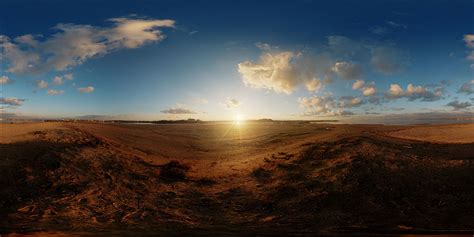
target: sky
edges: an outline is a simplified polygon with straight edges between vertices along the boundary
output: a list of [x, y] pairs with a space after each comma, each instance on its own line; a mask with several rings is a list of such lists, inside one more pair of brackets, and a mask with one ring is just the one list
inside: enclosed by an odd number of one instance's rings
[[437, 0], [429, 1], [388, 0], [372, 1], [310, 1], [198, 1], [170, 0], [160, 1], [142, 0], [134, 1], [74, 0], [1, 0], [0, 5], [0, 61], [0, 113], [3, 118], [91, 118], [145, 120], [176, 119], [231, 120], [238, 116], [248, 119], [266, 118], [303, 120], [326, 119], [339, 119], [349, 121], [370, 121], [375, 118], [406, 118], [438, 116], [472, 116], [474, 109], [474, 0], [446, 1]]

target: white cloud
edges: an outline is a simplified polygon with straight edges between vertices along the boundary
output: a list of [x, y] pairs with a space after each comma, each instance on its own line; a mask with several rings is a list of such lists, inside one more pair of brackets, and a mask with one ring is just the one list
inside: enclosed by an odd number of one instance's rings
[[52, 81], [52, 84], [57, 85], [62, 85], [63, 83], [62, 77], [58, 76], [55, 76]]
[[47, 92], [48, 95], [60, 95], [64, 94], [64, 90], [61, 90], [49, 89]]
[[82, 64], [88, 59], [97, 56], [104, 55], [112, 51], [125, 48], [137, 48], [147, 43], [162, 41], [165, 37], [160, 28], [170, 28], [174, 27], [174, 20], [168, 20], [144, 19], [124, 18], [114, 18], [109, 20], [114, 24], [109, 27], [100, 27], [88, 25], [59, 24], [54, 27], [58, 32], [43, 41], [38, 41], [33, 35], [26, 35], [18, 37], [13, 43], [7, 36], [0, 35], [0, 47], [3, 48], [5, 58], [9, 63], [6, 71], [13, 73], [33, 73], [46, 72], [52, 70], [60, 71]]
[[292, 61], [299, 56], [294, 53], [286, 51], [288, 52], [272, 53], [265, 53], [260, 57], [260, 61], [258, 63], [254, 63], [247, 61], [238, 64], [238, 71], [242, 76], [245, 85], [254, 88], [261, 88], [275, 91], [281, 93], [291, 94], [300, 83], [300, 72], [297, 71]]
[[398, 98], [402, 97], [404, 93], [402, 88], [397, 84], [392, 84], [391, 83], [390, 88], [388, 92], [388, 96], [389, 94], [390, 98]]
[[356, 90], [360, 89], [364, 86], [365, 82], [364, 80], [357, 80], [353, 83], [352, 88], [352, 89]]
[[21, 106], [25, 100], [26, 99], [20, 99], [12, 97], [0, 97], [0, 105], [15, 106]]
[[350, 62], [336, 62], [334, 66], [333, 65], [333, 70], [340, 78], [348, 80], [356, 79], [360, 79], [362, 76], [362, 69], [361, 69], [360, 65]]
[[343, 97], [339, 97], [337, 104], [338, 107], [341, 108], [350, 108], [359, 106], [363, 104], [363, 100], [362, 99], [358, 97], [348, 96], [341, 96]]
[[0, 85], [7, 84], [11, 83], [13, 81], [7, 76], [1, 76], [0, 79]]
[[226, 108], [230, 109], [239, 108], [241, 106], [241, 102], [238, 100], [234, 98], [228, 97], [227, 97], [225, 101], [222, 103], [220, 104]]
[[322, 87], [322, 83], [320, 79], [312, 79], [305, 84], [306, 88], [309, 92], [315, 92], [319, 91]]
[[411, 101], [419, 99], [423, 101], [435, 101], [441, 99], [443, 93], [444, 87], [435, 87], [432, 91], [428, 87], [422, 86], [415, 86], [412, 84], [408, 84], [405, 91], [397, 84], [391, 84], [390, 88], [386, 94], [386, 98], [390, 99], [407, 98]]
[[73, 80], [73, 74], [71, 73], [66, 74], [64, 75], [64, 79], [68, 80], [69, 81]]
[[81, 93], [90, 93], [94, 92], [95, 88], [91, 86], [86, 87], [78, 88], [78, 91]]
[[345, 110], [346, 108], [350, 108], [359, 106], [363, 104], [363, 100], [357, 97], [347, 96], [336, 98], [329, 96], [312, 96], [308, 97], [299, 98], [298, 102], [301, 108], [305, 110], [303, 115], [308, 116], [316, 115], [333, 116], [342, 116], [353, 115], [354, 113], [350, 111]]
[[330, 58], [325, 55], [319, 55], [313, 58], [305, 57], [302, 53], [298, 53], [289, 51], [275, 52], [265, 52], [260, 57], [259, 61], [255, 63], [248, 61], [243, 62], [238, 64], [238, 70], [241, 75], [245, 85], [252, 88], [272, 90], [278, 93], [290, 94], [296, 90], [298, 86], [304, 85], [310, 91], [315, 91], [321, 88], [319, 75], [327, 77], [332, 73], [331, 69]]
[[42, 80], [37, 80], [36, 83], [37, 88], [44, 89], [48, 87], [48, 83], [46, 81]]
[[376, 89], [374, 85], [369, 85], [367, 86], [366, 86], [362, 88], [362, 92], [364, 96], [372, 96], [376, 94]]
[[366, 84], [365, 81], [361, 80], [356, 80], [352, 85], [352, 89], [361, 91], [363, 95], [367, 97], [376, 95], [377, 91], [376, 86], [375, 88], [375, 83], [373, 82]]

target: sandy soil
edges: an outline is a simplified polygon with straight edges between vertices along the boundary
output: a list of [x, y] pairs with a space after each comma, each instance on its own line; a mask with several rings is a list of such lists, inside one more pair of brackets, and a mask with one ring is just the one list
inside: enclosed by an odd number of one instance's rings
[[0, 124], [0, 233], [52, 231], [65, 234], [76, 233], [86, 234], [95, 233], [118, 234], [132, 233], [191, 234], [224, 234], [228, 235], [285, 233], [286, 234], [375, 232], [386, 233], [418, 233], [469, 230], [474, 230], [474, 166], [472, 161], [474, 152], [474, 133], [468, 134], [473, 125], [406, 126], [309, 124], [294, 122], [269, 122], [238, 125], [223, 123], [149, 125], [130, 125], [80, 123]]
[[454, 125], [432, 125], [418, 126], [406, 128], [398, 131], [390, 132], [389, 135], [395, 137], [406, 139], [439, 143], [474, 143], [474, 124], [458, 124]]

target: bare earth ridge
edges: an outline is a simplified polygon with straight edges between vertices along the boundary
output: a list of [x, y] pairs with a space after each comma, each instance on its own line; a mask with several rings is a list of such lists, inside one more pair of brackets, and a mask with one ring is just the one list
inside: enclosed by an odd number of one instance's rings
[[149, 125], [82, 123], [52, 123], [0, 124], [0, 232], [35, 233], [102, 233], [192, 233], [251, 234], [285, 233], [289, 234], [358, 232], [367, 233], [439, 233], [474, 230], [474, 164], [474, 124], [458, 125], [401, 126], [316, 124], [300, 122], [258, 122], [239, 125], [223, 123]]

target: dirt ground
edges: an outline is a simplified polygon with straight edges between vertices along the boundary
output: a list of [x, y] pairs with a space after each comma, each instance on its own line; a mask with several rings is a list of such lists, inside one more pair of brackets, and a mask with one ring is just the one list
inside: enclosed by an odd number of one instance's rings
[[89, 123], [46, 123], [0, 124], [0, 233], [54, 233], [87, 235], [93, 233], [123, 234], [206, 235], [210, 233], [221, 235], [290, 234], [379, 233], [470, 233], [474, 227], [474, 124], [457, 125], [403, 126], [318, 124], [299, 122], [249, 122], [239, 125], [228, 123], [170, 124], [162, 125], [109, 124]]

